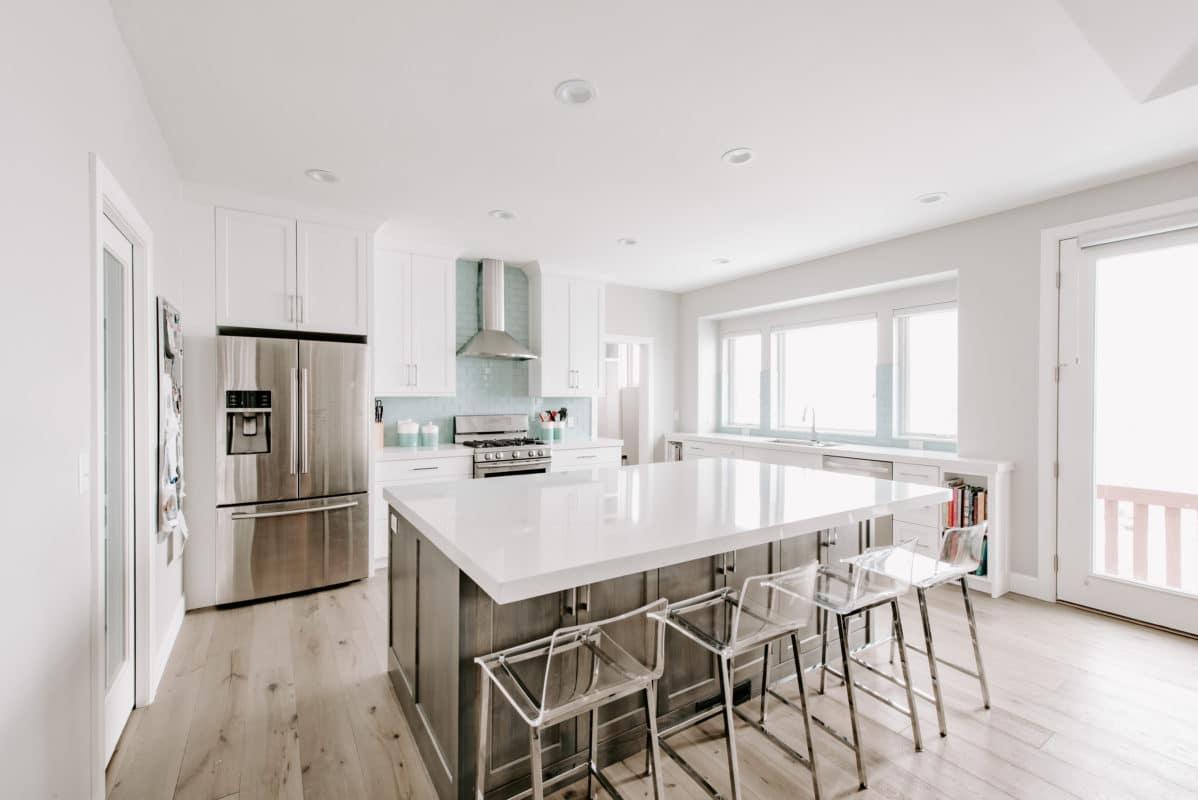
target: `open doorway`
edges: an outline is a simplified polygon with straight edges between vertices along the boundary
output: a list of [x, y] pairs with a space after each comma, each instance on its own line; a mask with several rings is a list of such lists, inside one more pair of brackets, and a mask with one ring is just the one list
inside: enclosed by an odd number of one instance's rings
[[612, 335], [605, 339], [605, 349], [603, 391], [598, 403], [598, 436], [623, 440], [622, 465], [651, 463], [653, 457], [651, 431], [653, 341], [648, 338], [618, 336]]

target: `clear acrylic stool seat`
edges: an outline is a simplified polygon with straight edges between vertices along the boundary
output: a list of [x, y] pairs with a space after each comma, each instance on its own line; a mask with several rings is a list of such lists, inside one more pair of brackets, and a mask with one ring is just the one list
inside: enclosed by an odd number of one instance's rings
[[[722, 702], [660, 732], [660, 746], [712, 797], [722, 795], [664, 739], [718, 714], [723, 714], [730, 784], [733, 800], [742, 798], [733, 714], [739, 716], [787, 754], [810, 771], [813, 795], [819, 800], [821, 793], [812, 738], [812, 718], [809, 714], [797, 633], [812, 622], [815, 610], [814, 597], [817, 565], [813, 564], [784, 571], [747, 578], [739, 592], [727, 587], [672, 604], [664, 611], [651, 614], [712, 654], [718, 663]], [[797, 751], [765, 728], [771, 649], [774, 642], [788, 638], [791, 642], [799, 692], [799, 710], [804, 722], [806, 753]], [[764, 651], [764, 671], [760, 722], [735, 709], [733, 699], [733, 674], [735, 657], [760, 648]]]
[[[925, 641], [925, 650], [908, 643], [905, 647], [927, 656], [932, 687], [932, 695], [915, 688], [914, 694], [933, 703], [937, 711], [940, 736], [947, 736], [946, 717], [937, 664], [942, 664], [978, 680], [984, 707], [990, 709], [990, 697], [977, 632], [976, 620], [968, 586], [967, 576], [977, 571], [981, 563], [988, 523], [983, 522], [974, 526], [947, 529], [943, 534], [938, 557], [934, 558], [916, 553], [910, 554], [910, 565], [903, 562], [904, 556], [895, 555], [866, 561], [863, 556], [847, 559], [851, 563], [858, 563], [863, 568], [891, 577], [896, 572], [910, 574], [918, 599]], [[960, 584], [977, 671], [936, 656], [927, 604], [927, 590], [954, 581]], [[864, 667], [886, 679], [898, 683], [894, 677], [868, 664], [861, 662]], [[904, 646], [893, 637], [876, 643], [896, 642]]]
[[[892, 547], [876, 548], [838, 564], [820, 567], [814, 598], [820, 614], [821, 648], [820, 662], [815, 668], [820, 671], [819, 693], [824, 694], [828, 673], [844, 681], [852, 738], [845, 736], [818, 718], [812, 718], [816, 724], [854, 752], [860, 788], [867, 788], [867, 779], [856, 705], [856, 691], [861, 691], [910, 718], [915, 751], [923, 750], [917, 711], [909, 678], [909, 668], [904, 647], [900, 646], [901, 664], [906, 694], [906, 708], [883, 694], [854, 681], [850, 664], [860, 664], [850, 649], [849, 624], [852, 617], [889, 604], [894, 621], [892, 634], [902, 646], [903, 638], [901, 619], [898, 614], [898, 599], [910, 589], [913, 577], [911, 569], [916, 540], [912, 539]], [[828, 665], [828, 615], [835, 615], [840, 650], [841, 672]]]
[[[531, 788], [514, 796], [543, 800], [545, 788], [578, 777], [584, 769], [588, 779], [588, 796], [592, 796], [592, 777], [613, 797], [621, 797], [598, 766], [598, 708], [642, 691], [645, 695], [649, 730], [648, 749], [655, 799], [664, 798], [656, 733], [656, 690], [664, 668], [664, 628], [657, 615], [668, 606], [664, 598], [632, 611], [596, 622], [560, 628], [547, 637], [474, 659], [481, 671], [480, 692], [480, 719], [477, 756], [475, 798], [484, 799], [492, 687], [496, 689], [528, 726]], [[586, 713], [590, 715], [589, 761], [544, 780], [541, 740], [543, 729]], [[616, 629], [639, 617], [645, 617], [652, 640], [650, 664], [642, 663], [617, 641]]]

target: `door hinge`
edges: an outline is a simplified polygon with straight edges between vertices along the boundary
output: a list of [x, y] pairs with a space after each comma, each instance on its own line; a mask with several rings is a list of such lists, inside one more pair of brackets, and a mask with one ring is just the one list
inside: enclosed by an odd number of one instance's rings
[[1061, 369], [1059, 365], [1054, 367], [1054, 382], [1059, 384], [1060, 380]]
[[1060, 474], [1060, 470], [1059, 461], [1054, 461], [1053, 472], [1054, 478], [1059, 478]]
[[1053, 560], [1053, 569], [1054, 573], [1059, 573], [1059, 555], [1054, 553]]
[[1055, 280], [1056, 288], [1060, 289], [1062, 285], [1062, 274], [1060, 271], [1056, 271]]

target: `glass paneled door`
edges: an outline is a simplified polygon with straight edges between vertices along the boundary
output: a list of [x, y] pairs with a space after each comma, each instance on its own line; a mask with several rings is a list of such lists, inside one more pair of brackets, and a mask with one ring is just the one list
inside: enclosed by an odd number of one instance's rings
[[103, 248], [102, 303], [102, 378], [103, 450], [101, 460], [103, 507], [101, 530], [104, 565], [105, 723], [105, 757], [110, 759], [134, 704], [133, 555], [134, 532], [133, 473], [133, 411], [132, 286], [133, 246], [106, 216], [101, 218]]
[[1061, 243], [1059, 431], [1058, 595], [1062, 600], [1198, 635], [1198, 418], [1198, 373], [1193, 355], [1198, 338], [1198, 228], [1084, 247], [1075, 238]]

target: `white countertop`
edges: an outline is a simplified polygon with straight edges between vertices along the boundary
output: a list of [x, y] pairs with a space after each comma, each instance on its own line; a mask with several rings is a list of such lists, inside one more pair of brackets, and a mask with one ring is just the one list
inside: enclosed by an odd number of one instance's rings
[[876, 517], [949, 501], [949, 489], [738, 459], [713, 458], [616, 468], [391, 488], [384, 491], [384, 497], [432, 543], [497, 602], [506, 603]]
[[379, 461], [461, 457], [466, 458], [472, 458], [473, 449], [463, 445], [442, 443], [437, 448], [424, 448], [391, 446], [375, 450], [375, 459]]
[[968, 473], [987, 474], [991, 472], [1007, 472], [1013, 470], [1013, 463], [1009, 461], [960, 456], [957, 452], [912, 448], [886, 447], [846, 443], [827, 446], [812, 446], [801, 441], [781, 443], [771, 441], [771, 437], [755, 436], [721, 433], [696, 434], [690, 433], [672, 433], [665, 438], [671, 441], [701, 441], [784, 451], [873, 459], [942, 466]]

